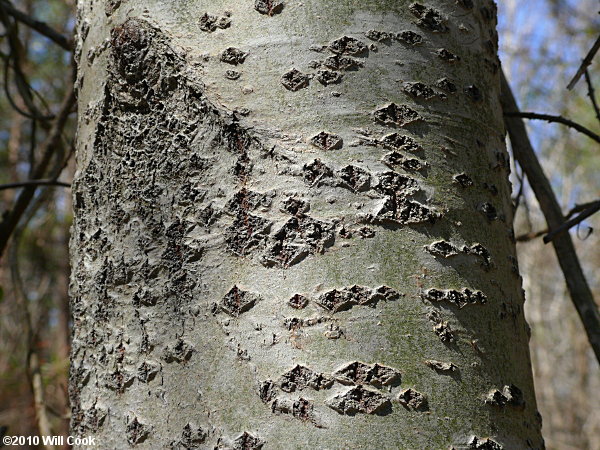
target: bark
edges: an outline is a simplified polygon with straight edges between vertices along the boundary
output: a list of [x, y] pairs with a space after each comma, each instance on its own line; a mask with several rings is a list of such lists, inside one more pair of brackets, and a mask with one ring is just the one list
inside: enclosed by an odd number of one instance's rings
[[516, 261], [499, 90], [495, 6], [488, 1], [427, 2], [356, 1], [133, 1], [79, 2], [78, 80], [80, 112], [71, 250], [74, 329], [70, 386], [73, 434], [95, 437], [103, 448], [179, 448], [543, 448], [534, 395], [522, 293]]

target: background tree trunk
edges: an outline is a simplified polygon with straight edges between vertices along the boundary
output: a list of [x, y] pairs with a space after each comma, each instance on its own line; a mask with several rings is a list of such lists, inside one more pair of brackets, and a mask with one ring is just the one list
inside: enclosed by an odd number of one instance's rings
[[427, 2], [291, 0], [154, 2], [108, 0], [104, 2], [79, 2], [79, 124], [72, 241], [72, 304], [74, 327], [70, 388], [73, 433], [96, 438], [101, 447], [338, 448], [543, 448], [536, 409], [514, 241], [503, 124], [498, 98], [499, 86], [494, 3], [486, 1]]

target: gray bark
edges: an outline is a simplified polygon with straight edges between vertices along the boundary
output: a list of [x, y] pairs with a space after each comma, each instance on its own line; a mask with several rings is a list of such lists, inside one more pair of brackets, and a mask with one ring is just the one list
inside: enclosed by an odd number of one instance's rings
[[70, 388], [73, 434], [94, 437], [102, 448], [450, 448], [543, 448], [534, 396], [522, 293], [516, 262], [503, 124], [500, 106], [495, 6], [486, 0], [412, 2], [375, 0], [236, 1], [79, 1], [78, 86], [80, 111], [72, 238], [72, 304], [74, 327]]

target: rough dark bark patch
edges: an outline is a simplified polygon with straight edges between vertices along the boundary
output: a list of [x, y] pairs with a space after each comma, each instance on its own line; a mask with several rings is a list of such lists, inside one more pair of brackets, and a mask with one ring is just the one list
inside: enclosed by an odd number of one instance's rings
[[319, 305], [333, 313], [349, 309], [356, 305], [374, 305], [380, 301], [390, 301], [398, 299], [400, 295], [398, 292], [386, 286], [381, 286], [375, 289], [372, 289], [362, 286], [355, 285], [349, 288], [334, 289], [323, 294], [315, 300]]
[[328, 48], [330, 51], [339, 55], [345, 54], [346, 55], [359, 55], [363, 53], [367, 50], [367, 46], [362, 42], [354, 37], [344, 36], [338, 39], [337, 39], [329, 44]]
[[248, 53], [242, 51], [237, 48], [233, 47], [229, 47], [223, 51], [220, 56], [220, 61], [230, 64], [235, 65], [242, 64], [245, 60], [248, 55]]
[[393, 151], [385, 155], [382, 160], [386, 165], [392, 168], [400, 167], [406, 171], [411, 172], [418, 172], [423, 170], [427, 167], [427, 163], [416, 158], [408, 157], [397, 151]]
[[470, 304], [485, 304], [487, 301], [487, 296], [480, 291], [472, 291], [469, 289], [465, 288], [460, 291], [452, 289], [445, 291], [433, 288], [428, 290], [421, 296], [428, 300], [439, 302], [440, 301], [446, 301], [454, 304], [460, 308]]
[[295, 367], [282, 375], [279, 382], [280, 388], [284, 391], [289, 393], [309, 387], [316, 390], [326, 389], [332, 386], [334, 380], [330, 377], [324, 374], [315, 372], [309, 368], [301, 365], [296, 365]]
[[423, 37], [417, 33], [409, 30], [404, 31], [400, 32], [396, 35], [396, 39], [406, 44], [414, 46], [422, 44], [423, 40]]
[[244, 432], [238, 437], [234, 440], [233, 444], [233, 450], [259, 450], [265, 445], [265, 441], [247, 432]]
[[370, 384], [377, 387], [388, 386], [395, 386], [400, 384], [401, 378], [400, 370], [384, 366], [376, 363], [371, 365], [356, 361], [345, 366], [335, 371], [332, 375], [340, 382], [346, 384]]
[[444, 77], [436, 81], [435, 85], [439, 88], [451, 94], [455, 93], [457, 92], [457, 88], [455, 84], [450, 80], [448, 78]]
[[412, 138], [408, 136], [397, 134], [399, 133], [392, 133], [382, 137], [379, 141], [380, 145], [386, 148], [396, 150], [414, 152], [418, 152], [423, 150], [421, 146]]
[[261, 262], [268, 267], [274, 266], [287, 267], [302, 261], [310, 254], [323, 253], [325, 249], [333, 245], [335, 240], [334, 225], [330, 223], [317, 220], [304, 215], [298, 215], [288, 220], [279, 230], [275, 232], [270, 240], [270, 244], [261, 259]]
[[285, 73], [281, 78], [281, 82], [285, 88], [289, 90], [294, 92], [309, 86], [310, 78], [309, 76], [301, 72], [296, 69], [292, 69]]
[[220, 17], [216, 16], [206, 13], [204, 13], [200, 18], [199, 22], [199, 26], [202, 31], [209, 32], [214, 32], [217, 28], [224, 29], [228, 28], [231, 24], [231, 20], [227, 17]]
[[347, 165], [338, 172], [338, 177], [342, 180], [342, 184], [349, 189], [355, 192], [359, 192], [364, 191], [369, 189], [370, 185], [370, 174], [365, 170], [359, 167], [351, 165]]
[[441, 49], [436, 50], [436, 55], [442, 60], [451, 63], [458, 62], [461, 58], [457, 55], [456, 55], [444, 48], [439, 48]]
[[310, 141], [311, 144], [323, 150], [329, 150], [340, 149], [343, 145], [343, 141], [341, 137], [335, 134], [322, 131], [311, 138]]
[[399, 105], [392, 103], [384, 107], [377, 109], [374, 113], [375, 120], [384, 124], [389, 125], [403, 127], [411, 123], [418, 121], [423, 119], [418, 112], [406, 105]]
[[453, 177], [453, 181], [463, 188], [465, 188], [473, 186], [473, 181], [470, 176], [464, 173], [460, 173], [462, 174], [458, 174]]
[[411, 388], [404, 390], [398, 394], [398, 401], [406, 408], [410, 410], [419, 411], [426, 411], [428, 408], [428, 404], [427, 399], [425, 395]]
[[256, 0], [254, 5], [255, 10], [262, 14], [270, 16], [281, 13], [284, 7], [284, 2], [275, 0]]
[[469, 449], [480, 450], [502, 450], [505, 448], [495, 441], [490, 438], [480, 438], [473, 436], [468, 444]]
[[382, 42], [386, 42], [390, 41], [393, 36], [394, 35], [390, 33], [372, 29], [365, 32], [365, 36], [370, 39], [375, 41]]
[[332, 84], [336, 84], [341, 82], [343, 75], [337, 72], [330, 70], [319, 70], [317, 73], [316, 78], [322, 85], [327, 86]]
[[221, 309], [228, 314], [234, 317], [238, 317], [241, 314], [251, 309], [261, 298], [255, 294], [242, 290], [235, 285], [223, 298], [220, 304]]
[[357, 386], [342, 394], [337, 395], [326, 402], [329, 407], [341, 414], [350, 415], [354, 415], [358, 413], [371, 414], [385, 413], [391, 406], [389, 398], [377, 392], [363, 388], [362, 386]]
[[499, 407], [512, 406], [518, 408], [524, 408], [525, 404], [523, 393], [517, 386], [511, 385], [506, 385], [500, 390], [494, 390], [488, 394], [484, 403]]
[[446, 33], [450, 30], [446, 24], [447, 20], [438, 11], [434, 9], [415, 2], [410, 5], [409, 9], [418, 19], [416, 23], [419, 26], [432, 32], [441, 33]]
[[363, 62], [351, 57], [338, 55], [334, 55], [326, 58], [323, 62], [324, 65], [329, 68], [335, 70], [357, 70], [365, 66]]

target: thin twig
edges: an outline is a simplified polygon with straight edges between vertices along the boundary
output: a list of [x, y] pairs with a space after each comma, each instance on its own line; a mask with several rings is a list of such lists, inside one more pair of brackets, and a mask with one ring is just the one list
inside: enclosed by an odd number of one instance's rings
[[[553, 239], [553, 245], [560, 265], [564, 275], [571, 298], [580, 317], [592, 348], [598, 361], [600, 362], [600, 313], [583, 272], [569, 233], [564, 233]], [[561, 209], [534, 151], [526, 131], [523, 120], [514, 116], [505, 116], [505, 121], [512, 145], [514, 156], [525, 172], [550, 229], [559, 227], [564, 221]], [[518, 111], [518, 107], [504, 74], [502, 74], [502, 88], [501, 101], [504, 111]]]
[[561, 116], [542, 114], [530, 112], [509, 111], [504, 113], [505, 116], [510, 117], [518, 117], [536, 120], [544, 120], [549, 122], [560, 123], [576, 130], [596, 141], [600, 144], [600, 136], [581, 125], [577, 123], [565, 118]]
[[580, 223], [588, 217], [594, 214], [600, 210], [600, 201], [597, 201], [596, 203], [586, 209], [582, 212], [576, 217], [567, 221], [546, 235], [543, 239], [544, 243], [548, 243], [555, 239], [557, 236], [573, 227], [574, 226]]
[[[29, 118], [45, 121], [51, 120], [53, 116], [45, 116], [40, 113], [33, 100], [32, 93], [34, 91], [30, 85], [21, 67], [22, 52], [23, 46], [20, 40], [17, 28], [17, 24], [10, 19], [6, 9], [4, 0], [0, 0], [0, 20], [7, 31], [7, 39], [9, 47], [9, 53], [5, 60], [4, 86], [5, 92], [12, 106], [22, 114]], [[28, 112], [21, 111], [11, 99], [9, 85], [9, 71], [11, 64], [12, 59], [12, 69], [14, 73], [14, 81], [17, 89], [24, 103], [27, 108]]]
[[546, 229], [535, 232], [531, 232], [523, 234], [522, 234], [516, 237], [516, 241], [519, 242], [527, 242], [542, 236], [549, 232], [548, 231], [547, 229]]
[[[40, 435], [44, 436], [53, 435], [52, 431], [47, 413], [44, 388], [40, 367], [39, 354], [38, 355], [39, 326], [34, 328], [33, 323], [32, 314], [30, 310], [31, 301], [24, 286], [20, 271], [19, 256], [19, 246], [21, 235], [28, 222], [33, 216], [36, 211], [32, 211], [23, 223], [15, 231], [15, 238], [9, 252], [11, 276], [14, 290], [17, 300], [20, 304], [24, 317], [24, 328], [27, 345], [27, 358], [26, 371], [33, 397], [37, 424]], [[43, 447], [48, 450], [54, 450], [54, 445], [48, 445], [44, 443]], [[36, 208], [42, 202], [37, 202]]]
[[38, 179], [36, 180], [29, 180], [18, 182], [3, 184], [0, 185], [0, 191], [2, 190], [18, 188], [30, 186], [54, 186], [71, 187], [72, 184], [56, 180], [48, 179]]
[[600, 48], [600, 36], [599, 36], [590, 50], [586, 56], [583, 60], [577, 72], [573, 78], [568, 85], [566, 89], [572, 90], [575, 85], [584, 73], [587, 68], [591, 63], [595, 55]]
[[[33, 173], [33, 179], [39, 179], [43, 177], [49, 164], [59, 145], [62, 145], [61, 140], [61, 134], [70, 113], [75, 102], [75, 94], [72, 86], [70, 83], [68, 92], [64, 99], [59, 112], [46, 139], [40, 152], [41, 157]], [[0, 256], [2, 255], [10, 237], [17, 225], [21, 217], [30, 203], [36, 191], [37, 186], [26, 186], [21, 192], [14, 205], [11, 211], [6, 212], [0, 223]]]
[[588, 70], [586, 69], [584, 75], [585, 73], [585, 78], [588, 89], [588, 95], [590, 99], [592, 104], [598, 120], [600, 121], [600, 109], [596, 100], [595, 94], [595, 90]]
[[598, 203], [600, 203], [600, 199], [594, 201], [581, 204], [577, 204], [567, 213], [566, 217], [567, 219], [571, 217], [575, 214], [584, 211], [590, 207], [594, 206]]
[[[537, 238], [545, 235], [549, 233], [548, 228], [534, 232], [531, 232], [522, 234], [516, 237], [516, 242], [527, 242]], [[584, 203], [585, 204], [576, 204], [565, 216], [566, 219], [570, 219], [574, 215], [580, 212], [584, 211], [593, 206], [600, 203], [600, 200], [596, 200], [596, 201]]]
[[53, 41], [67, 51], [72, 51], [72, 44], [70, 40], [43, 22], [39, 21], [16, 9], [8, 2], [4, 0], [0, 0], [0, 7], [5, 9], [6, 13], [12, 16], [13, 18], [26, 25]]

